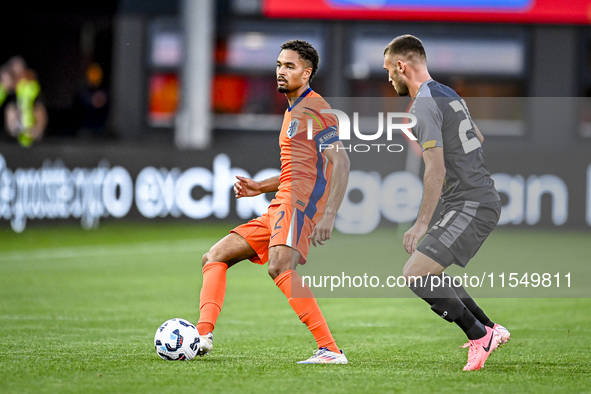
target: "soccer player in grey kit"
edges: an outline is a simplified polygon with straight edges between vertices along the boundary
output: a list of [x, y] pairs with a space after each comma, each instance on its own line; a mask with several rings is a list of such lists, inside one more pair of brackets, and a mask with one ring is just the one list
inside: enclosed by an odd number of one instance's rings
[[[497, 224], [501, 210], [501, 203], [483, 156], [482, 135], [472, 120], [465, 102], [454, 90], [433, 80], [428, 72], [426, 55], [422, 42], [414, 36], [405, 35], [395, 38], [384, 50], [384, 67], [388, 72], [389, 80], [400, 96], [410, 95], [414, 99], [410, 111], [417, 119], [417, 124], [411, 129], [422, 149], [425, 166], [423, 197], [416, 222], [404, 235], [404, 247], [410, 256], [402, 271], [411, 291], [431, 305], [432, 310], [446, 320], [455, 323], [464, 331], [468, 338], [469, 353], [465, 371], [481, 369], [488, 357], [499, 345], [507, 342], [510, 337], [509, 331], [501, 325], [493, 323], [479, 307], [462, 286], [443, 273], [446, 268], [453, 264], [465, 267]], [[444, 206], [440, 219], [428, 232], [428, 226], [440, 197]]]

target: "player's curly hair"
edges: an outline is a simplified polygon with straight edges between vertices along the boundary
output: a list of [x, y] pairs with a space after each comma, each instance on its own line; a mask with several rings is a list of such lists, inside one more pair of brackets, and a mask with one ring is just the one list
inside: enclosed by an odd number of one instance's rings
[[317, 51], [309, 42], [301, 40], [291, 40], [286, 42], [281, 46], [281, 50], [292, 50], [298, 53], [301, 59], [308, 63], [308, 66], [312, 68], [312, 70], [309, 81], [311, 82], [317, 71], [319, 65], [320, 59], [319, 55]]

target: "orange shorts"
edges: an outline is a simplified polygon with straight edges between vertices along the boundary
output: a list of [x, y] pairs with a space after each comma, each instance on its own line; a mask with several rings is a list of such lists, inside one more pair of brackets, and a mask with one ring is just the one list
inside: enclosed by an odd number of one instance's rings
[[310, 236], [315, 226], [313, 222], [298, 209], [285, 204], [269, 205], [268, 212], [257, 218], [235, 228], [229, 232], [236, 233], [246, 239], [257, 255], [250, 259], [253, 263], [262, 264], [268, 263], [269, 248], [278, 245], [285, 245], [297, 250], [300, 254], [300, 264], [305, 264], [310, 245]]

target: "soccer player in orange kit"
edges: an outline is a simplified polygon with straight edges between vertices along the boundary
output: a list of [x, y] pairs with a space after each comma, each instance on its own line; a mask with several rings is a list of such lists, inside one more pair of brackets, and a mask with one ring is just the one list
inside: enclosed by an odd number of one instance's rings
[[[209, 354], [213, 347], [213, 331], [224, 301], [227, 269], [240, 261], [248, 259], [257, 264], [269, 263], [268, 272], [275, 283], [288, 299], [290, 305], [315, 338], [318, 349], [311, 358], [297, 363], [312, 364], [345, 364], [349, 361], [337, 346], [312, 292], [295, 270], [298, 264], [306, 263], [310, 243], [323, 245], [330, 237], [334, 226], [336, 214], [346, 191], [350, 162], [337, 133], [337, 119], [331, 114], [323, 114], [321, 110], [330, 108], [329, 104], [308, 85], [318, 70], [319, 54], [307, 41], [292, 40], [282, 44], [276, 67], [277, 90], [286, 95], [289, 105], [285, 113], [279, 139], [281, 154], [281, 172], [279, 176], [258, 182], [247, 178], [239, 177], [234, 187], [236, 198], [250, 197], [269, 192], [277, 192], [266, 213], [261, 216], [233, 229], [229, 234], [213, 246], [203, 257], [203, 285], [200, 297], [200, 316], [197, 326], [201, 340], [199, 355]], [[307, 134], [308, 119], [312, 119], [312, 137]]]

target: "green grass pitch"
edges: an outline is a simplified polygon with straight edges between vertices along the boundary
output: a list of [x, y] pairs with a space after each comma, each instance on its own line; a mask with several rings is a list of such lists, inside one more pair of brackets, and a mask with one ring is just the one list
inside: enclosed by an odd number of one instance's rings
[[[86, 231], [75, 225], [32, 226], [19, 235], [4, 227], [0, 231], [0, 392], [5, 393], [126, 393], [211, 392], [268, 393], [494, 392], [591, 392], [591, 298], [477, 298], [488, 315], [511, 330], [513, 340], [492, 354], [482, 371], [462, 373], [468, 351], [459, 347], [466, 341], [461, 330], [437, 317], [422, 300], [411, 298], [322, 298], [318, 301], [339, 345], [349, 357], [350, 365], [296, 365], [296, 361], [309, 357], [316, 346], [312, 336], [300, 322], [263, 267], [244, 262], [228, 271], [228, 294], [215, 333], [213, 354], [187, 362], [168, 362], [160, 359], [153, 349], [153, 336], [160, 323], [176, 316], [197, 322], [198, 298], [201, 285], [200, 259], [209, 246], [226, 234], [232, 225], [192, 224], [116, 224], [106, 222], [98, 230]], [[589, 279], [589, 232], [552, 232], [496, 229], [473, 263], [485, 266], [503, 260], [534, 269], [541, 259], [557, 265], [576, 260], [582, 267], [576, 276], [583, 281]], [[346, 255], [389, 260], [396, 276], [406, 260], [398, 232], [389, 228], [372, 234], [373, 246], [361, 249], [353, 236], [338, 234], [324, 247], [312, 250], [309, 265]], [[379, 245], [394, 245], [383, 252]]]

